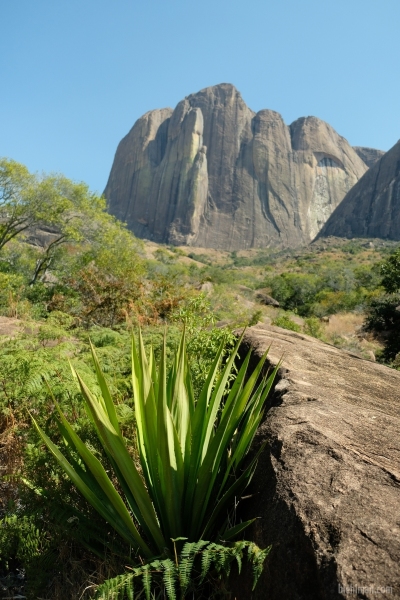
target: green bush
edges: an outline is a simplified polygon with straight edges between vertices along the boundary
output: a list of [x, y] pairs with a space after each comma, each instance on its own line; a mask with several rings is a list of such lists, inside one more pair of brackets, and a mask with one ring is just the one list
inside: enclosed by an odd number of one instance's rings
[[323, 337], [323, 329], [321, 323], [319, 319], [315, 317], [309, 317], [305, 319], [304, 330], [305, 333], [313, 337], [322, 339]]
[[290, 330], [298, 332], [302, 331], [301, 330], [301, 326], [293, 321], [290, 317], [290, 316], [286, 314], [282, 314], [272, 321], [272, 324], [279, 327]]
[[278, 276], [269, 277], [265, 281], [266, 286], [271, 289], [271, 294], [281, 305], [286, 310], [296, 310], [302, 315], [308, 314], [309, 308], [314, 301], [315, 297], [319, 290], [321, 285], [320, 279], [315, 275], [299, 273], [284, 273]]
[[374, 332], [382, 337], [384, 341], [384, 348], [382, 352], [381, 357], [384, 362], [392, 362], [400, 351], [400, 293], [395, 294], [387, 294], [372, 300], [367, 310], [367, 315], [365, 323], [365, 328], [370, 331]]
[[355, 310], [359, 307], [361, 308], [366, 301], [369, 295], [364, 289], [360, 288], [356, 291], [352, 291], [348, 292], [344, 291], [336, 291], [324, 290], [318, 293], [315, 297], [315, 301], [311, 306], [311, 312], [315, 315], [320, 317], [341, 312], [347, 312]]

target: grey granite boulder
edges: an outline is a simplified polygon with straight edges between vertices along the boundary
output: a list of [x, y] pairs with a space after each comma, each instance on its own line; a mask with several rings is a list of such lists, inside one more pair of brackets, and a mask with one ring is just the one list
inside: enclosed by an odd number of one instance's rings
[[262, 304], [264, 305], [268, 305], [276, 307], [279, 307], [280, 305], [278, 301], [269, 295], [266, 291], [262, 290], [258, 290], [255, 295], [256, 299]]
[[247, 533], [263, 548], [272, 543], [272, 550], [261, 579], [254, 593], [239, 578], [233, 591], [237, 600], [259, 599], [264, 600], [327, 600], [350, 597], [373, 599], [384, 587], [386, 595], [379, 594], [380, 598], [400, 598], [400, 372], [360, 358], [310, 337], [275, 327], [258, 325], [247, 330], [243, 346], [254, 350], [255, 356], [260, 356], [270, 344], [269, 363], [274, 366], [283, 357], [278, 383], [255, 441], [255, 446], [266, 440], [268, 445], [261, 457], [249, 493], [254, 495], [244, 503], [243, 518], [261, 516]]

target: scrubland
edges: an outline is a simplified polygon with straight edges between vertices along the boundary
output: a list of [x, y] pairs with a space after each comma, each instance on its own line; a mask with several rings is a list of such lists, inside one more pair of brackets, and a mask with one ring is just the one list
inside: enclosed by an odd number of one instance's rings
[[[156, 361], [162, 354], [164, 332], [167, 327], [165, 361], [170, 367], [184, 328], [187, 341], [187, 358], [192, 374], [191, 388], [196, 402], [219, 347], [225, 343], [225, 357], [235, 342], [235, 331], [260, 322], [289, 329], [315, 337], [369, 360], [378, 360], [398, 369], [400, 345], [398, 337], [400, 262], [395, 243], [381, 240], [345, 240], [329, 238], [299, 249], [278, 251], [271, 248], [233, 252], [196, 248], [165, 246], [135, 239], [122, 224], [106, 214], [104, 201], [91, 195], [85, 186], [54, 178], [36, 182], [21, 168], [17, 173], [19, 179], [48, 192], [51, 205], [60, 208], [46, 225], [46, 206], [39, 206], [28, 227], [8, 237], [4, 218], [0, 225], [0, 324], [0, 595], [58, 600], [93, 597], [99, 584], [121, 573], [126, 564], [126, 547], [80, 494], [39, 439], [32, 417], [51, 439], [63, 443], [55, 418], [55, 401], [94, 455], [103, 460], [105, 451], [95, 434], [72, 368], [81, 374], [95, 395], [100, 393], [90, 349], [92, 343], [116, 405], [117, 417], [133, 461], [138, 459], [131, 372], [131, 334], [141, 329], [146, 349], [153, 349]], [[224, 591], [214, 580], [216, 597]], [[119, 490], [118, 476], [111, 480]]]

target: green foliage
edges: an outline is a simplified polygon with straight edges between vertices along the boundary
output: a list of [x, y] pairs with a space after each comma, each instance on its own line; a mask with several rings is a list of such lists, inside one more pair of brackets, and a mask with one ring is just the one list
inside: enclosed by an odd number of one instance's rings
[[214, 327], [216, 318], [211, 308], [209, 300], [202, 294], [196, 296], [190, 297], [171, 313], [170, 318], [172, 322], [180, 323], [185, 326], [188, 338], [187, 349], [188, 360], [190, 365], [193, 386], [196, 398], [198, 396], [209, 369], [222, 343], [224, 344], [224, 352], [227, 353], [233, 348], [236, 342], [236, 337], [228, 327], [218, 328]]
[[383, 295], [371, 301], [367, 311], [365, 326], [367, 330], [372, 331], [381, 336], [384, 342], [384, 348], [381, 357], [384, 362], [392, 362], [400, 351], [400, 293]]
[[176, 256], [175, 256], [166, 250], [162, 248], [160, 248], [155, 251], [154, 255], [157, 260], [161, 262], [166, 264], [170, 264], [174, 262], [176, 260]]
[[43, 216], [43, 208], [39, 191], [36, 186], [35, 178], [31, 175], [26, 167], [14, 161], [3, 158], [0, 161], [0, 250], [12, 239], [30, 227]]
[[400, 248], [397, 248], [394, 252], [390, 254], [386, 260], [381, 263], [380, 268], [380, 273], [382, 277], [382, 285], [386, 293], [382, 293], [372, 298], [367, 308], [365, 326], [366, 330], [372, 331], [381, 338], [384, 344], [384, 348], [379, 357], [382, 361], [394, 364], [398, 369], [398, 357], [400, 350], [400, 254]]
[[[139, 352], [132, 346], [133, 385], [139, 458], [146, 486], [142, 481], [134, 461], [130, 458], [120, 427], [110, 392], [94, 351], [93, 356], [101, 398], [94, 396], [78, 374], [73, 374], [77, 379], [89, 413], [100, 441], [108, 456], [134, 519], [130, 515], [125, 505], [100, 462], [72, 429], [54, 400], [59, 416], [56, 422], [67, 449], [65, 457], [37, 423], [33, 421], [43, 440], [61, 466], [88, 501], [132, 547], [148, 558], [162, 553], [170, 546], [169, 539], [187, 535], [192, 542], [198, 540], [205, 534], [217, 535], [215, 527], [225, 539], [237, 534], [247, 523], [238, 528], [229, 529], [227, 508], [235, 495], [239, 496], [251, 478], [257, 461], [257, 455], [237, 478], [233, 473], [238, 473], [262, 416], [263, 403], [272, 384], [275, 373], [255, 387], [267, 355], [265, 355], [245, 385], [244, 381], [251, 353], [246, 358], [225, 401], [226, 386], [232, 370], [240, 340], [217, 381], [218, 368], [223, 352], [222, 344], [196, 403], [194, 398], [183, 336], [168, 378], [166, 370], [166, 344], [165, 339], [158, 375], [155, 368], [154, 353], [146, 359], [143, 341], [139, 336]], [[73, 458], [76, 452], [80, 458], [79, 463]], [[145, 535], [139, 533], [136, 522]]]
[[319, 319], [315, 317], [309, 317], [305, 319], [304, 330], [304, 332], [309, 335], [316, 338], [323, 338], [323, 331], [321, 323]]
[[362, 306], [366, 301], [369, 295], [363, 288], [357, 288], [359, 289], [350, 292], [342, 291], [337, 291], [323, 290], [315, 295], [315, 303], [311, 304], [310, 311], [317, 316], [323, 316], [340, 312], [350, 312]]
[[282, 307], [288, 310], [298, 310], [299, 314], [306, 314], [309, 308], [314, 301], [315, 297], [319, 290], [321, 284], [317, 275], [298, 273], [284, 273], [280, 275], [268, 278], [267, 277], [266, 284], [271, 290], [271, 295], [278, 300]]
[[[24, 166], [6, 159], [0, 159], [0, 250], [7, 244], [22, 234], [29, 235], [34, 241], [24, 254], [30, 255], [31, 266], [30, 283], [35, 283], [46, 271], [50, 266], [54, 269], [56, 263], [61, 261], [66, 252], [66, 244], [81, 243], [91, 238], [95, 239], [99, 237], [99, 230], [115, 223], [115, 219], [106, 214], [105, 200], [90, 192], [85, 183], [74, 183], [62, 175], [47, 175], [39, 176], [30, 174]], [[31, 232], [34, 227], [45, 230], [45, 234]], [[39, 236], [39, 242], [35, 239]]]
[[301, 326], [293, 321], [288, 314], [282, 314], [273, 320], [272, 324], [282, 328], [298, 332], [302, 331], [301, 330]]
[[[25, 566], [27, 575], [31, 582], [30, 588], [33, 592], [35, 587], [47, 584], [45, 579], [49, 566], [54, 559], [54, 555], [52, 551], [48, 537], [44, 535], [33, 518], [27, 515], [21, 516], [20, 517], [14, 514], [0, 519], [0, 572], [2, 567], [6, 570], [11, 569], [16, 560]], [[3, 583], [8, 590], [7, 596], [14, 597], [13, 592], [17, 586], [16, 582], [12, 580]]]
[[[277, 299], [285, 310], [296, 310], [301, 316], [323, 316], [340, 312], [352, 311], [364, 307], [380, 283], [379, 270], [369, 264], [360, 264], [355, 261], [350, 266], [340, 261], [334, 262], [321, 257], [317, 258], [311, 255], [307, 261], [304, 256], [297, 261], [298, 268], [294, 271], [286, 271], [278, 275], [269, 275], [265, 280], [265, 285], [270, 288], [272, 296]], [[300, 267], [301, 272], [297, 272]]]
[[[97, 396], [101, 393], [93, 368], [86, 332], [75, 327], [73, 320], [69, 314], [52, 312], [47, 320], [32, 324], [34, 336], [28, 331], [14, 338], [1, 340], [0, 365], [0, 433], [4, 432], [0, 455], [3, 471], [10, 479], [2, 499], [2, 509], [7, 511], [10, 518], [17, 517], [16, 526], [5, 528], [0, 545], [0, 556], [15, 560], [27, 571], [32, 597], [43, 596], [43, 587], [50, 580], [61, 586], [68, 586], [67, 572], [81, 562], [91, 573], [94, 568], [91, 562], [83, 562], [78, 544], [84, 540], [91, 552], [103, 556], [107, 547], [107, 562], [110, 566], [116, 553], [124, 557], [122, 564], [128, 564], [129, 547], [116, 551], [121, 544], [106, 545], [112, 538], [112, 530], [85, 502], [64, 475], [62, 470], [38, 442], [27, 418], [29, 409], [39, 424], [55, 442], [64, 443], [54, 417], [55, 408], [53, 398], [46, 383], [48, 381], [62, 410], [93, 454], [104, 463], [108, 458], [98, 439], [82, 402], [68, 363], [70, 359]], [[135, 423], [132, 396], [130, 334], [123, 329], [117, 330], [95, 327], [89, 331], [103, 369], [108, 375], [108, 385], [117, 403], [116, 414], [130, 454], [137, 460], [135, 445]], [[200, 353], [203, 337], [201, 312], [197, 302], [184, 314], [190, 331], [189, 344], [193, 343], [192, 364], [196, 362], [196, 355], [202, 360], [199, 370], [204, 371], [215, 359], [210, 346], [209, 356], [202, 358]], [[45, 543], [38, 546], [36, 556], [17, 550], [26, 538], [24, 524], [26, 518]], [[158, 327], [147, 327], [144, 340], [147, 347], [153, 346], [155, 355], [160, 357], [163, 346], [163, 336]], [[179, 343], [179, 329], [171, 326], [167, 342], [166, 353], [168, 366], [172, 366], [175, 348]], [[62, 558], [64, 551], [69, 555], [71, 563]], [[18, 505], [14, 505], [15, 492], [18, 496]], [[9, 451], [4, 439], [10, 439]], [[85, 575], [83, 569], [76, 581]], [[92, 526], [98, 520], [98, 529]], [[0, 567], [6, 565], [0, 560]]]
[[188, 253], [188, 257], [199, 262], [206, 264], [211, 264], [210, 258], [207, 256], [203, 254], [197, 254], [193, 252], [189, 252], [191, 253]]
[[399, 291], [400, 287], [400, 247], [394, 252], [381, 264], [382, 285], [388, 293], [395, 293]]
[[[169, 558], [162, 560], [157, 559], [140, 567], [133, 568], [131, 573], [125, 573], [107, 581], [97, 588], [95, 600], [121, 600], [144, 597], [149, 600], [152, 589], [157, 597], [165, 597], [169, 600], [174, 600], [185, 597], [189, 593], [198, 592], [206, 579], [211, 580], [214, 572], [217, 577], [229, 576], [232, 564], [235, 560], [240, 574], [245, 551], [253, 571], [253, 590], [261, 574], [264, 562], [270, 551], [271, 547], [261, 551], [254, 543], [245, 541], [236, 542], [229, 546], [225, 546], [202, 540], [195, 543], [185, 543], [179, 555], [175, 551], [175, 562]], [[211, 590], [207, 598], [218, 596], [214, 586], [214, 594]]]
[[257, 324], [262, 318], [263, 314], [261, 310], [256, 310], [252, 315], [248, 323], [249, 326], [252, 326]]

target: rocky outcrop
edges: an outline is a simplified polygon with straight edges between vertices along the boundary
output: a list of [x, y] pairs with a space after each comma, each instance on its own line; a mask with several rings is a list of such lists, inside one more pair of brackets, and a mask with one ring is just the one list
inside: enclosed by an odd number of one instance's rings
[[370, 168], [345, 197], [340, 205], [331, 216], [321, 231], [318, 237], [323, 237], [327, 236], [377, 238], [400, 240], [400, 141], [387, 152], [386, 152], [378, 162]]
[[257, 290], [255, 296], [259, 303], [276, 307], [280, 306], [279, 302], [268, 294], [263, 288], [262, 290]]
[[270, 345], [269, 362], [275, 366], [283, 355], [280, 376], [255, 442], [256, 446], [266, 440], [267, 447], [260, 459], [249, 493], [254, 495], [247, 502], [243, 518], [261, 516], [246, 534], [247, 539], [253, 539], [262, 547], [272, 544], [272, 549], [260, 581], [253, 595], [240, 579], [234, 589], [237, 600], [265, 600], [327, 600], [351, 597], [370, 599], [377, 598], [378, 589], [385, 588], [387, 593], [378, 597], [400, 598], [400, 373], [378, 364], [367, 361], [308, 336], [270, 326], [258, 325], [247, 330], [243, 346], [253, 349], [256, 356], [260, 356]]
[[189, 96], [179, 103], [176, 108], [151, 111], [139, 119], [118, 147], [105, 192], [110, 212], [125, 222], [137, 236], [165, 243], [193, 245], [231, 250], [272, 245], [295, 246], [311, 241], [348, 191], [368, 168], [350, 145], [326, 123], [314, 117], [300, 118], [288, 128], [279, 113], [264, 109], [256, 114], [247, 107], [238, 91], [230, 84], [220, 84]]
[[385, 152], [377, 149], [365, 147], [360, 147], [354, 146], [353, 148], [361, 159], [362, 159], [369, 168], [373, 166], [385, 153]]

